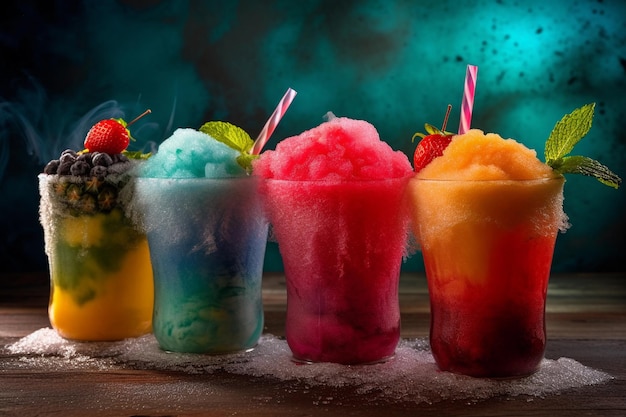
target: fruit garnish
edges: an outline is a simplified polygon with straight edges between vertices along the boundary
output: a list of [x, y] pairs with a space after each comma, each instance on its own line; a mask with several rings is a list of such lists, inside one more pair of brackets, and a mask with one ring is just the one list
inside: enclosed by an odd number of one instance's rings
[[78, 202], [80, 199], [83, 193], [82, 189], [79, 186], [75, 184], [71, 184], [67, 187], [66, 194], [68, 201], [73, 202]]
[[144, 153], [140, 151], [131, 151], [125, 150], [122, 152], [127, 158], [131, 159], [140, 160], [145, 160], [151, 157], [153, 153], [147, 152], [149, 153]]
[[603, 184], [617, 189], [622, 182], [621, 178], [607, 167], [594, 159], [582, 156], [570, 156], [569, 154], [577, 143], [588, 133], [592, 125], [595, 103], [590, 103], [575, 110], [571, 113], [566, 115], [556, 123], [545, 145], [544, 157], [547, 164], [561, 174], [580, 174], [594, 177]]
[[116, 190], [112, 187], [106, 187], [101, 191], [99, 192], [97, 196], [99, 208], [105, 211], [111, 210], [115, 207], [117, 196]]
[[147, 114], [152, 113], [149, 109], [128, 123], [121, 119], [108, 119], [97, 122], [90, 130], [87, 134], [84, 143], [85, 148], [89, 152], [101, 152], [111, 154], [118, 154], [123, 152], [128, 147], [130, 140], [134, 140], [131, 135], [128, 127]]
[[90, 176], [92, 177], [88, 177], [85, 181], [85, 190], [90, 193], [98, 193], [99, 190], [101, 185], [103, 184], [103, 180], [102, 180], [96, 176]]
[[250, 172], [252, 168], [252, 161], [259, 157], [250, 153], [254, 145], [254, 143], [249, 134], [242, 129], [230, 123], [221, 121], [210, 121], [202, 125], [198, 130], [208, 135], [220, 142], [241, 153], [236, 159], [238, 164], [247, 171]]
[[450, 112], [452, 106], [448, 105], [447, 111], [444, 120], [441, 130], [427, 123], [425, 125], [425, 129], [428, 134], [419, 133], [415, 133], [412, 138], [412, 142], [417, 137], [422, 137], [415, 150], [413, 160], [414, 171], [419, 172], [434, 159], [442, 155], [445, 149], [451, 141], [454, 134], [446, 131], [445, 130]]
[[95, 199], [92, 195], [88, 194], [83, 194], [78, 202], [78, 206], [81, 211], [85, 213], [91, 213], [95, 212], [96, 208], [96, 203]]

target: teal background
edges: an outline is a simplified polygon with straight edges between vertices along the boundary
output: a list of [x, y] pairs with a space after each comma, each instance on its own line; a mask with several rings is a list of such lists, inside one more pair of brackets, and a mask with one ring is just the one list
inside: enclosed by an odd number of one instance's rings
[[[4, 2], [0, 25], [0, 264], [3, 272], [45, 271], [42, 230], [37, 221], [37, 173], [66, 147], [81, 149], [85, 133], [98, 118], [124, 116], [128, 120], [150, 107], [153, 113], [134, 126], [132, 149], [153, 149], [177, 127], [198, 127], [207, 120], [226, 120], [238, 125], [255, 137], [288, 87], [299, 93], [267, 146], [272, 149], [279, 140], [319, 125], [325, 112], [370, 121], [393, 147], [411, 156], [416, 145], [410, 142], [414, 132], [423, 130], [424, 122], [440, 125], [448, 103], [453, 105], [449, 130], [457, 129], [466, 64], [479, 65], [472, 126], [516, 139], [543, 154], [543, 143], [559, 118], [586, 103], [597, 102], [593, 129], [574, 151], [602, 161], [621, 176], [626, 176], [624, 123], [626, 104], [626, 6], [622, 0], [532, 1], [484, 0], [364, 1], [320, 0], [222, 1], [96, 0], [38, 1], [11, 0]], [[623, 271], [625, 192], [603, 186], [591, 178], [569, 176], [565, 191], [565, 207], [573, 227], [558, 238], [553, 270], [557, 271]], [[281, 270], [281, 262], [275, 243], [269, 243], [265, 269]], [[404, 263], [405, 271], [423, 271], [419, 252]]]

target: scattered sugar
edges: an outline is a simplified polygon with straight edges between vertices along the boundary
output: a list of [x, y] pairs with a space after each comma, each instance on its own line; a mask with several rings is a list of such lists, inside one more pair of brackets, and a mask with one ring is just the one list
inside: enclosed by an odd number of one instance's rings
[[173, 353], [162, 351], [152, 335], [116, 342], [81, 343], [64, 340], [51, 328], [43, 328], [6, 347], [9, 353], [20, 356], [20, 361], [27, 366], [36, 366], [44, 368], [107, 369], [120, 366], [135, 369], [169, 371], [191, 374], [211, 374], [219, 371], [239, 375], [299, 383], [290, 385], [291, 389], [306, 393], [315, 387], [327, 387], [318, 402], [322, 405], [332, 402], [336, 398], [328, 393], [328, 387], [339, 393], [342, 388], [349, 388], [368, 401], [379, 400], [430, 404], [443, 401], [462, 400], [474, 402], [498, 396], [512, 397], [523, 396], [542, 398], [568, 389], [605, 383], [613, 378], [608, 374], [585, 366], [570, 358], [554, 360], [544, 359], [538, 372], [526, 378], [505, 380], [479, 379], [438, 371], [431, 354], [426, 339], [402, 339], [393, 359], [381, 364], [358, 366], [346, 366], [327, 363], [300, 365], [292, 362], [290, 350], [283, 339], [267, 334], [262, 337], [257, 347], [252, 351], [219, 356]]

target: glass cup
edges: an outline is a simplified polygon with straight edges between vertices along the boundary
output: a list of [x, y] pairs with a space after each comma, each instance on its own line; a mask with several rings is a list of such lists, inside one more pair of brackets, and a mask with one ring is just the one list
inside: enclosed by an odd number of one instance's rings
[[153, 303], [153, 291], [152, 272], [146, 236], [124, 215], [124, 204], [119, 197], [122, 191], [132, 193], [128, 176], [103, 179], [40, 174], [39, 182], [41, 200], [40, 209], [40, 219], [44, 230], [45, 248], [49, 263], [51, 280], [51, 290], [49, 306], [49, 317], [52, 327], [64, 338], [83, 341], [107, 341], [139, 336], [150, 332]]
[[400, 336], [400, 318], [398, 292], [400, 266], [406, 250], [408, 227], [408, 215], [404, 194], [409, 178], [345, 181], [314, 181], [264, 180], [261, 188], [272, 229], [271, 237], [277, 241], [284, 265], [287, 289], [286, 339], [296, 362], [331, 362], [343, 364], [357, 364], [381, 362], [393, 356]]
[[479, 377], [513, 377], [529, 375], [537, 370], [543, 358], [546, 343], [545, 308], [547, 288], [556, 236], [566, 221], [562, 208], [564, 178], [533, 180], [469, 181], [413, 179], [408, 187], [412, 202], [413, 229], [421, 247], [427, 276], [431, 310], [430, 346], [437, 364], [441, 370]]
[[153, 322], [153, 333], [163, 350], [180, 352], [218, 354], [247, 350], [256, 347], [264, 325], [261, 286], [263, 265], [268, 229], [258, 197], [258, 180], [252, 177], [174, 179], [138, 178], [137, 202], [148, 237], [154, 274], [155, 296]]

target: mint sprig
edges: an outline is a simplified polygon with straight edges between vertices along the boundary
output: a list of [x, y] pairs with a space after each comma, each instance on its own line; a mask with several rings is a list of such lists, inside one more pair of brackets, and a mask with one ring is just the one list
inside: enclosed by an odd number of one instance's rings
[[152, 153], [144, 153], [140, 151], [131, 151], [125, 150], [121, 153], [124, 154], [127, 158], [131, 159], [140, 160], [145, 160], [149, 159], [152, 155]]
[[230, 123], [221, 121], [211, 121], [205, 123], [200, 127], [199, 131], [209, 135], [216, 140], [241, 153], [237, 158], [237, 163], [249, 172], [252, 170], [252, 161], [258, 157], [258, 155], [250, 155], [254, 143], [249, 134], [242, 129]]
[[591, 103], [581, 107], [566, 115], [555, 125], [545, 145], [544, 155], [546, 163], [556, 171], [562, 174], [580, 174], [594, 177], [603, 184], [617, 189], [622, 182], [621, 178], [607, 167], [594, 159], [582, 156], [568, 156], [575, 146], [589, 131], [592, 125], [595, 103]]
[[553, 162], [552, 168], [562, 173], [567, 173], [580, 174], [594, 177], [602, 183], [617, 189], [621, 182], [621, 178], [611, 171], [608, 167], [593, 159], [583, 156], [566, 156]]

